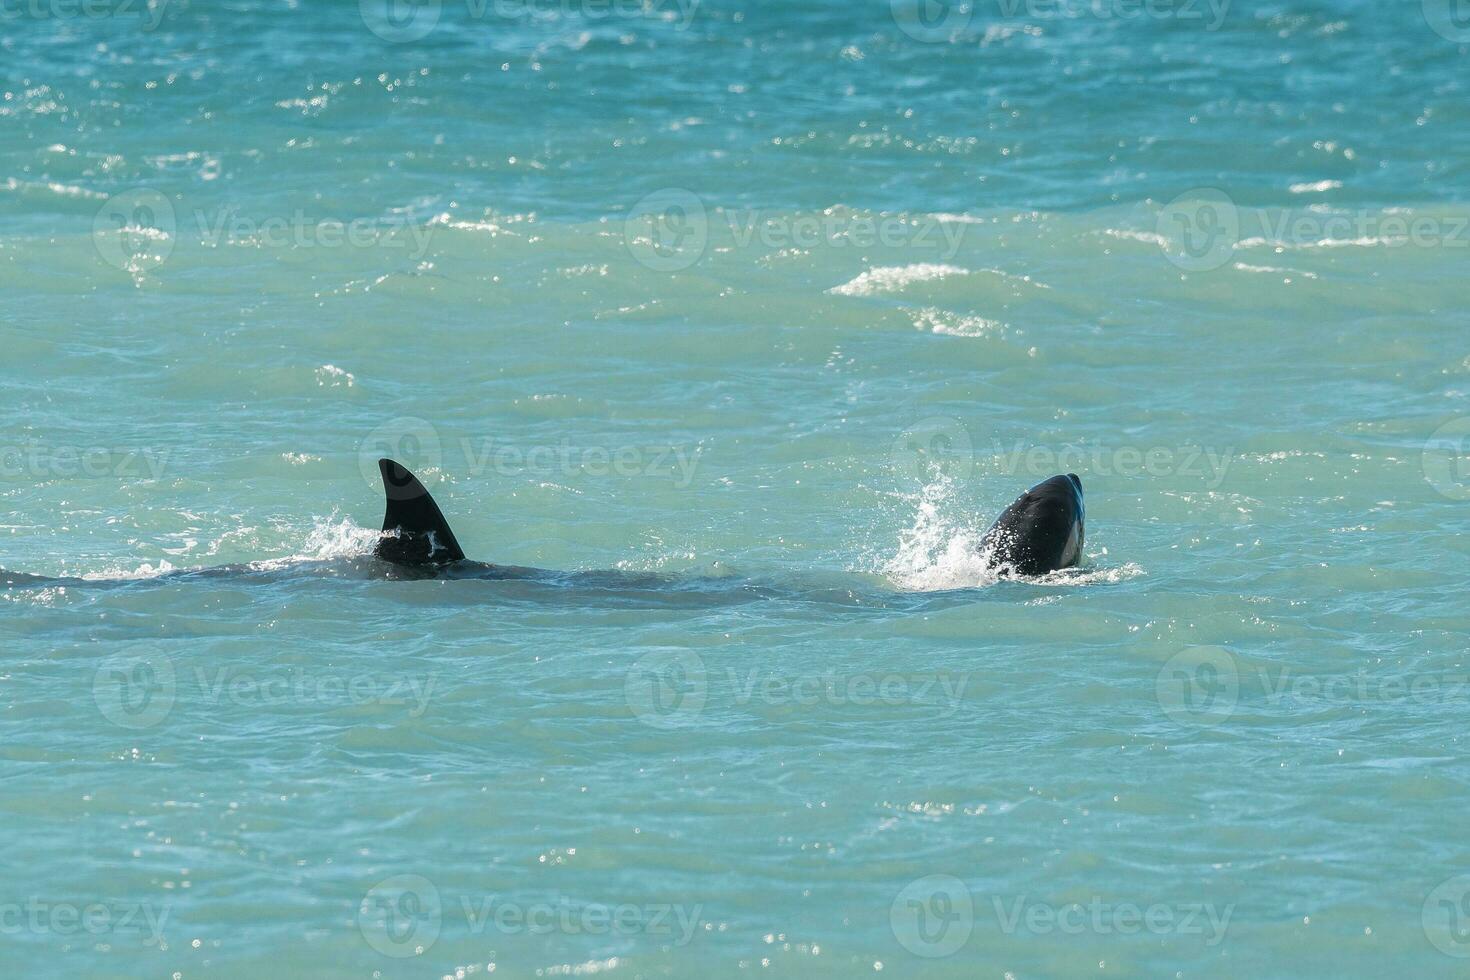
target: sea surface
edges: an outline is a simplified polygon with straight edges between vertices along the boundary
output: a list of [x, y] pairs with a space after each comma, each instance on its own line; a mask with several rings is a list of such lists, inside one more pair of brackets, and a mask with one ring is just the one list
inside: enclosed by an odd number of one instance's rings
[[[0, 10], [0, 824], [0, 974], [19, 977], [1211, 977], [1455, 977], [1470, 972], [1470, 129], [1470, 18], [1458, 1], [643, 0], [14, 0]], [[980, 534], [1017, 493], [1059, 471], [1079, 474], [1088, 500], [1084, 566], [1039, 580], [997, 580], [976, 554]], [[395, 575], [370, 556], [383, 510], [377, 458], [393, 456], [424, 477], [471, 558], [529, 570], [502, 575]]]

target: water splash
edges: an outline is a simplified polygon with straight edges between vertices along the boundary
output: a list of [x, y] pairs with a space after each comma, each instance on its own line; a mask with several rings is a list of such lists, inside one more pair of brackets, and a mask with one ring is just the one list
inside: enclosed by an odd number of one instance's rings
[[250, 562], [250, 568], [257, 570], [276, 570], [304, 562], [327, 561], [368, 556], [372, 554], [381, 536], [380, 529], [359, 527], [351, 518], [338, 519], [336, 512], [328, 517], [316, 519], [300, 550], [288, 557]]
[[898, 588], [913, 591], [936, 591], [987, 586], [1000, 579], [990, 566], [980, 546], [981, 525], [974, 515], [962, 512], [955, 498], [953, 477], [941, 475], [917, 492], [901, 498], [915, 506], [913, 521], [900, 535], [898, 551], [881, 567], [882, 574]]
[[[954, 478], [942, 475], [915, 493], [900, 497], [914, 506], [913, 522], [900, 533], [898, 550], [879, 569], [894, 587], [907, 591], [926, 592], [989, 587], [1002, 579], [990, 561], [993, 546], [981, 546], [988, 519], [965, 508], [956, 498]], [[1107, 554], [1106, 548], [1084, 556], [1083, 565], [1033, 577], [1017, 577], [1011, 580], [1040, 585], [1066, 587], [1116, 583], [1144, 575], [1143, 567], [1131, 562], [1118, 566], [1098, 566], [1094, 563]]]

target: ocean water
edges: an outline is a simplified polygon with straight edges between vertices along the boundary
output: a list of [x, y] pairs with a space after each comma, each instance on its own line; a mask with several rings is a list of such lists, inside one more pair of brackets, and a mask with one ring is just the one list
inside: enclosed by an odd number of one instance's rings
[[[973, 0], [972, 4], [574, 0], [399, 3], [25, 0], [0, 10], [0, 817], [0, 965], [7, 976], [145, 977], [774, 976], [1463, 976], [1470, 967], [1469, 619], [1470, 21], [1454, 3]], [[1071, 470], [1089, 502], [1084, 567], [1038, 580], [996, 581], [974, 554], [988, 521], [1031, 483]], [[423, 475], [472, 558], [537, 570], [500, 578], [390, 575], [370, 557], [383, 505], [374, 461], [387, 453]]]

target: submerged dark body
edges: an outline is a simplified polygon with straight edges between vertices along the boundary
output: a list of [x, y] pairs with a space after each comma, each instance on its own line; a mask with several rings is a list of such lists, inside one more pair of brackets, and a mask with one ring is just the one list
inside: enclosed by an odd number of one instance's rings
[[992, 567], [1005, 573], [1034, 576], [1074, 566], [1079, 562], [1083, 547], [1085, 510], [1080, 479], [1074, 474], [1055, 476], [1029, 489], [1004, 511], [982, 538], [981, 547]]

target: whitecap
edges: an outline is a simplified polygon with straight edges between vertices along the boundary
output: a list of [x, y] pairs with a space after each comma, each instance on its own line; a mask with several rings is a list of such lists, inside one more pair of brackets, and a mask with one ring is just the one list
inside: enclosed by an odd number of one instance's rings
[[969, 274], [969, 270], [951, 265], [931, 263], [919, 263], [903, 266], [888, 266], [871, 268], [843, 285], [831, 288], [828, 292], [835, 295], [864, 296], [898, 291], [914, 283], [938, 280], [952, 276]]

